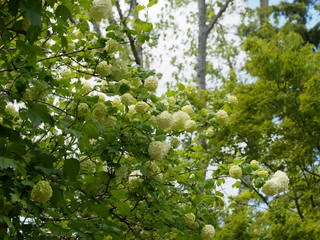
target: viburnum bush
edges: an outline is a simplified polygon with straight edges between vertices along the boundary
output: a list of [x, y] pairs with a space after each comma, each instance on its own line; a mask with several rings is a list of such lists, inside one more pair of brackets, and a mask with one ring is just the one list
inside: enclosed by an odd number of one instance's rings
[[[7, 239], [126, 239], [212, 239], [215, 229], [219, 229], [217, 214], [224, 204], [223, 194], [217, 189], [229, 175], [235, 178], [250, 176], [255, 189], [262, 188], [267, 195], [283, 192], [288, 185], [288, 178], [279, 172], [266, 182], [268, 169], [260, 169], [236, 158], [232, 167], [226, 163], [219, 165], [212, 175], [205, 177], [208, 166], [214, 163], [214, 156], [202, 145], [215, 135], [215, 130], [226, 125], [233, 108], [217, 109], [213, 107], [214, 98], [204, 108], [197, 89], [193, 84], [179, 85], [162, 96], [156, 96], [158, 81], [153, 71], [144, 70], [127, 59], [121, 59], [119, 51], [125, 51], [125, 33], [130, 32], [131, 36], [146, 36], [151, 29], [138, 32], [119, 25], [108, 24], [105, 36], [90, 31], [91, 22], [112, 18], [115, 1], [33, 1], [29, 0], [16, 5], [14, 1], [1, 1], [0, 52], [0, 158], [1, 197], [0, 235]], [[229, 101], [236, 107], [237, 99], [233, 96]], [[277, 181], [277, 189], [268, 181]]]

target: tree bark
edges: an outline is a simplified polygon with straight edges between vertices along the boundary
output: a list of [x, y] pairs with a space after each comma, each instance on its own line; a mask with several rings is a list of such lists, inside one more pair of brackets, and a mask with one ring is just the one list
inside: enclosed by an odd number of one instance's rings
[[[260, 9], [260, 14], [259, 18], [260, 16], [260, 26], [261, 26], [265, 23], [265, 19], [268, 17], [267, 14], [264, 13], [262, 9], [262, 12]], [[269, 6], [269, 0], [260, 0], [260, 8], [261, 10], [261, 8], [265, 6]]]
[[198, 30], [199, 28], [198, 35], [198, 45], [197, 66], [197, 83], [200, 90], [205, 90], [206, 88], [206, 84], [205, 80], [206, 74], [206, 56], [207, 40], [206, 27], [207, 29], [206, 22], [206, 7], [205, 0], [198, 0]]

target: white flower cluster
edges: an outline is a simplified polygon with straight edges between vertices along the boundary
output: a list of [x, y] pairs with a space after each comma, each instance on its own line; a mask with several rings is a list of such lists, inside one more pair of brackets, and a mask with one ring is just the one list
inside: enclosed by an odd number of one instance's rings
[[102, 77], [105, 77], [111, 75], [112, 71], [112, 65], [111, 65], [107, 62], [105, 61], [103, 61], [99, 63], [96, 68], [97, 73]]
[[93, 169], [94, 165], [94, 164], [90, 158], [85, 160], [84, 159], [88, 157], [86, 156], [82, 156], [79, 158], [80, 166], [80, 171], [81, 173], [85, 173], [89, 172]]
[[213, 239], [213, 237], [215, 233], [215, 229], [212, 225], [208, 224], [209, 225], [206, 225], [202, 228], [201, 233], [201, 238], [204, 240], [209, 240]]
[[48, 181], [42, 181], [44, 180], [40, 181], [35, 185], [33, 187], [31, 193], [31, 198], [35, 201], [41, 203], [43, 203], [47, 201], [52, 197], [52, 193], [53, 193], [52, 189]]
[[145, 81], [145, 85], [144, 83], [145, 88], [149, 91], [154, 91], [156, 90], [158, 86], [158, 82], [156, 78], [152, 76], [148, 77]]
[[177, 138], [172, 138], [170, 142], [170, 143], [173, 148], [177, 148], [179, 146], [180, 142]]
[[84, 36], [80, 29], [77, 29], [75, 35], [76, 38], [79, 39], [83, 39], [84, 37]]
[[125, 106], [129, 106], [133, 103], [134, 99], [132, 95], [130, 93], [126, 93], [121, 96], [121, 101]]
[[281, 171], [277, 171], [272, 177], [270, 180], [268, 180], [262, 188], [262, 192], [269, 196], [273, 196], [274, 195], [282, 192], [288, 189], [289, 179], [286, 174], [286, 173]]
[[186, 226], [193, 229], [197, 229], [199, 226], [199, 225], [196, 221], [195, 223], [196, 218], [194, 214], [195, 213], [188, 213], [184, 215], [184, 222]]
[[233, 106], [234, 105], [238, 104], [238, 100], [237, 97], [233, 96], [229, 96], [228, 98], [229, 104], [230, 102]]
[[98, 22], [99, 22], [103, 19], [111, 19], [113, 14], [112, 11], [112, 1], [110, 0], [93, 0], [92, 2], [92, 6], [89, 12], [89, 16]]
[[89, 106], [85, 103], [80, 103], [78, 106], [78, 115], [81, 117], [87, 115], [85, 114], [89, 112]]
[[193, 112], [192, 106], [191, 105], [187, 105], [183, 107], [182, 108], [181, 110], [189, 114], [192, 114]]
[[136, 170], [130, 173], [132, 174], [129, 175], [129, 179], [128, 180], [130, 184], [133, 184], [138, 182], [142, 182], [144, 180], [140, 177], [142, 176], [143, 176], [143, 175], [140, 170]]
[[82, 81], [82, 87], [77, 91], [81, 94], [84, 95], [91, 91], [92, 89], [90, 83], [87, 81]]
[[213, 131], [212, 127], [209, 127], [205, 132], [206, 136], [208, 137], [212, 137], [214, 134], [214, 129]]
[[197, 127], [196, 122], [193, 120], [187, 120], [185, 123], [185, 129], [186, 131], [191, 133], [195, 131]]
[[112, 53], [117, 52], [119, 48], [119, 44], [116, 40], [112, 39], [109, 39], [106, 43], [105, 49], [108, 53]]
[[160, 115], [157, 116], [156, 122], [159, 128], [166, 130], [170, 129], [172, 126], [173, 122], [173, 118], [172, 114], [171, 114], [167, 111], [162, 112]]
[[143, 101], [138, 101], [140, 102], [137, 102], [135, 106], [135, 110], [138, 114], [142, 114], [149, 110], [149, 105]]
[[259, 162], [255, 160], [252, 160], [250, 163], [252, 168], [256, 170], [259, 169]]
[[185, 128], [185, 124], [189, 119], [190, 121], [190, 117], [186, 112], [180, 111], [173, 113], [173, 124], [172, 129], [175, 130], [181, 130]]
[[61, 73], [61, 77], [65, 79], [68, 78], [72, 77], [71, 76], [71, 72], [68, 68], [68, 70], [66, 70], [62, 72]]
[[5, 112], [10, 115], [16, 117], [19, 115], [17, 111], [14, 106], [15, 105], [9, 104], [8, 104], [5, 109]]
[[[117, 77], [118, 78], [122, 77], [122, 75], [126, 74], [128, 72], [128, 68], [126, 62], [122, 61], [123, 60], [119, 60], [117, 61], [112, 65], [112, 69], [111, 69], [113, 76]], [[129, 84], [130, 83], [126, 84], [129, 85]]]
[[166, 142], [156, 141], [154, 141], [150, 143], [148, 150], [149, 154], [151, 158], [151, 159], [159, 161], [163, 160], [164, 158], [167, 154], [170, 148], [169, 144]]
[[118, 168], [115, 174], [117, 180], [120, 181], [125, 178], [127, 177], [128, 171], [128, 167], [125, 165], [123, 165], [119, 168]]
[[230, 168], [229, 173], [232, 178], [239, 179], [242, 175], [242, 171], [241, 167], [238, 166], [238, 165], [234, 165]]
[[257, 172], [259, 173], [257, 173], [259, 177], [261, 177], [265, 179], [267, 179], [269, 175], [267, 171], [263, 170], [259, 171]]
[[223, 111], [225, 110], [220, 110], [216, 113], [215, 117], [217, 121], [217, 122], [221, 124], [226, 122], [228, 120], [228, 116], [227, 112]]

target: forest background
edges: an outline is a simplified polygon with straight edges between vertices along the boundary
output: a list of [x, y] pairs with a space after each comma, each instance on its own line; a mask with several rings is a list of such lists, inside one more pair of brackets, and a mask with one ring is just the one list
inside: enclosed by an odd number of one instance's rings
[[[319, 32], [320, 22], [314, 17], [319, 11], [319, 1], [311, 0], [280, 1], [273, 5], [267, 0], [260, 0], [258, 10], [247, 8], [244, 1], [171, 0], [158, 3], [154, 0], [145, 1], [85, 0], [38, 1], [30, 0], [0, 0], [0, 10], [0, 235], [5, 239], [319, 239], [319, 198], [320, 109]], [[156, 90], [163, 80], [157, 66], [160, 61], [171, 64], [173, 81], [169, 82], [165, 93]], [[221, 187], [230, 176], [236, 180], [232, 187], [240, 189], [238, 196], [230, 197], [227, 205]], [[160, 56], [158, 45], [163, 40], [167, 42], [165, 51], [170, 51], [170, 58]], [[226, 19], [235, 11], [238, 15], [232, 27]], [[160, 5], [158, 18], [147, 15]], [[176, 18], [178, 13], [186, 24], [181, 29]]]

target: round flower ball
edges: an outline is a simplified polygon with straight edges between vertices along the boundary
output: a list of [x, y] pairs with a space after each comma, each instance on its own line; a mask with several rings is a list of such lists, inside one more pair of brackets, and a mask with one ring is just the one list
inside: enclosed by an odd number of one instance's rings
[[232, 104], [233, 105], [239, 104], [238, 103], [238, 99], [234, 96], [229, 96], [228, 98], [228, 102]]
[[156, 141], [154, 141], [150, 143], [148, 150], [149, 154], [151, 158], [151, 159], [159, 161], [163, 160], [164, 158], [167, 154], [170, 148], [168, 143], [166, 142]]
[[135, 106], [135, 110], [138, 114], [142, 114], [146, 112], [147, 110], [148, 112], [149, 106], [149, 105], [143, 101], [138, 101], [140, 102], [137, 102]]
[[99, 22], [103, 19], [107, 19], [112, 18], [113, 13], [112, 12], [112, 4], [111, 0], [93, 0], [92, 3], [92, 5], [89, 12], [89, 16], [98, 22]]
[[225, 110], [220, 110], [216, 113], [215, 117], [217, 121], [217, 122], [221, 124], [226, 122], [228, 120], [228, 116], [227, 112], [223, 111]]
[[170, 142], [170, 143], [173, 148], [177, 148], [179, 146], [180, 142], [177, 138], [172, 138]]
[[191, 133], [195, 131], [197, 127], [196, 122], [193, 120], [187, 120], [185, 123], [185, 129], [186, 131]]
[[122, 95], [121, 98], [121, 102], [126, 106], [128, 106], [132, 104], [134, 100], [133, 96], [129, 93], [126, 93]]
[[250, 163], [252, 168], [256, 170], [259, 169], [260, 165], [259, 167], [259, 162], [255, 160], [252, 160]]
[[208, 137], [212, 137], [214, 135], [214, 131], [210, 126], [205, 132], [206, 136]]
[[49, 200], [52, 196], [53, 191], [48, 181], [44, 181], [42, 180], [37, 183], [37, 184], [33, 186], [31, 193], [31, 198], [35, 201], [41, 203], [43, 203]]
[[237, 179], [241, 177], [242, 175], [242, 171], [241, 167], [237, 166], [239, 165], [235, 165], [231, 167], [229, 171], [230, 176], [233, 178]]
[[81, 90], [80, 88], [78, 92], [83, 95], [84, 95], [91, 91], [92, 90], [91, 87], [90, 83], [86, 81], [82, 81], [82, 85]]
[[102, 119], [105, 117], [108, 112], [108, 110], [104, 103], [100, 102], [96, 103], [98, 104], [95, 104], [93, 112], [93, 117], [97, 119], [97, 120]]
[[279, 192], [282, 192], [288, 189], [289, 182], [289, 178], [287, 176], [285, 172], [281, 171], [278, 170], [272, 177], [272, 179], [277, 179], [277, 180], [279, 183]]
[[156, 78], [152, 76], [148, 77], [145, 81], [144, 85], [147, 90], [150, 91], [154, 91], [156, 90], [158, 86], [158, 82]]
[[85, 114], [89, 112], [89, 106], [85, 103], [80, 103], [78, 106], [78, 115], [80, 116], [84, 116]]
[[18, 113], [14, 106], [15, 105], [9, 104], [8, 104], [5, 109], [5, 112], [10, 115], [16, 117], [18, 116]]
[[263, 185], [262, 190], [263, 193], [269, 196], [272, 196], [278, 193], [280, 188], [281, 188], [279, 181], [275, 178], [271, 178], [273, 179], [269, 180]]
[[259, 173], [257, 173], [259, 177], [266, 179], [267, 179], [269, 175], [267, 171], [263, 170], [259, 171], [257, 172]]
[[115, 40], [113, 39], [109, 39], [106, 43], [105, 49], [108, 53], [112, 53], [117, 52], [119, 47], [119, 43]]
[[160, 115], [157, 116], [156, 122], [159, 128], [166, 130], [170, 129], [172, 126], [173, 120], [173, 116], [167, 111], [162, 112]]
[[[117, 77], [118, 78], [122, 77], [122, 75], [126, 74], [128, 72], [128, 68], [126, 62], [122, 61], [123, 60], [119, 60], [117, 61], [113, 64], [111, 69], [113, 76]], [[126, 84], [129, 85], [129, 83]]]
[[213, 239], [214, 233], [215, 235], [215, 230], [213, 226], [211, 225], [206, 225], [202, 228], [201, 233], [201, 238], [204, 240], [209, 240]]
[[186, 121], [190, 120], [190, 117], [186, 112], [180, 111], [173, 113], [173, 124], [172, 129], [175, 130], [181, 130], [185, 128], [185, 125]]
[[96, 68], [97, 73], [102, 77], [105, 77], [111, 75], [112, 71], [112, 65], [111, 65], [107, 62], [105, 61], [103, 61], [99, 63]]
[[192, 114], [193, 112], [192, 106], [191, 105], [188, 105], [184, 106], [181, 110], [189, 114]]
[[70, 70], [66, 70], [62, 72], [61, 73], [61, 77], [64, 78], [64, 79], [72, 77], [71, 76], [71, 71]]
[[187, 226], [191, 226], [195, 221], [196, 218], [194, 213], [188, 213], [184, 215], [184, 222]]

